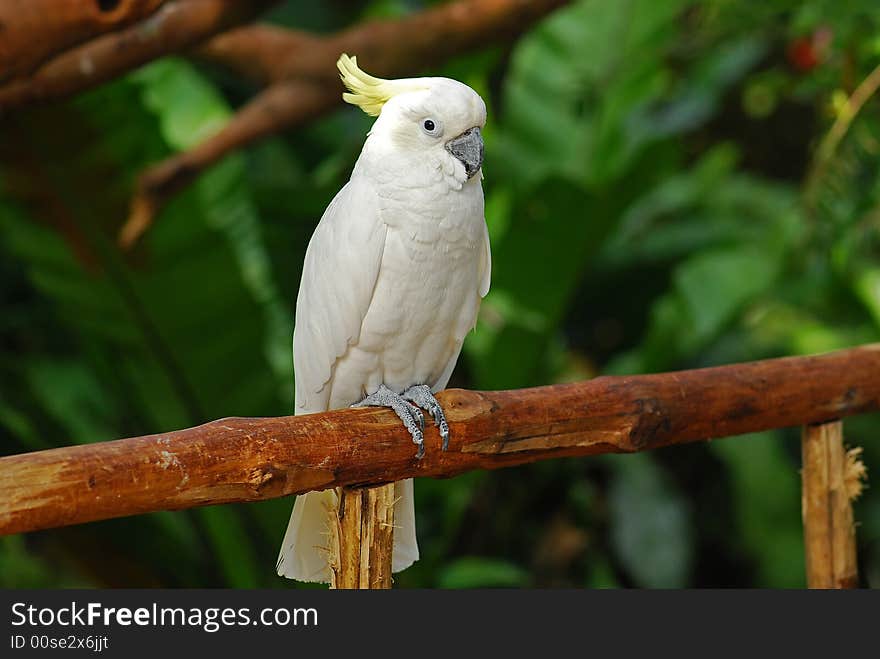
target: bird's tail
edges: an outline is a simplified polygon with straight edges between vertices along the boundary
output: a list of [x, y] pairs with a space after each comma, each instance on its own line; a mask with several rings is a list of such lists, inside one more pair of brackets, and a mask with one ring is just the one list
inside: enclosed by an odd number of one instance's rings
[[[331, 489], [297, 496], [288, 526], [282, 544], [276, 569], [280, 576], [307, 582], [330, 582], [329, 553], [329, 526], [331, 513], [336, 510], [338, 503], [337, 490]], [[419, 558], [415, 528], [413, 481], [409, 479], [395, 483], [395, 497], [392, 572], [403, 571]]]

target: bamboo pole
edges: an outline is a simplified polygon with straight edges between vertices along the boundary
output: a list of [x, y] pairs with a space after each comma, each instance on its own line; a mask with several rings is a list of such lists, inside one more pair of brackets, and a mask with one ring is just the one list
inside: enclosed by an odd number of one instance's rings
[[331, 531], [330, 546], [331, 588], [342, 589], [390, 589], [392, 581], [391, 575], [394, 521], [395, 487], [394, 483], [365, 488], [349, 487], [339, 488], [339, 504], [336, 510], [330, 511], [330, 525]]
[[848, 452], [844, 448], [841, 421], [833, 421], [828, 423], [804, 426], [802, 433], [802, 510], [804, 529], [807, 584], [809, 588], [824, 589], [857, 588], [858, 584], [855, 527], [851, 501], [860, 493], [864, 467], [858, 460], [859, 448]]
[[671, 445], [770, 429], [823, 422], [880, 409], [880, 345], [869, 345], [823, 355], [778, 359], [662, 374], [595, 378], [587, 382], [496, 392], [449, 390], [437, 394], [450, 422], [450, 450], [442, 452], [436, 427], [426, 427], [426, 456], [418, 461], [410, 436], [392, 411], [379, 408], [360, 408], [289, 417], [221, 419], [202, 426], [155, 435], [48, 450], [0, 458], [0, 535], [24, 532], [162, 510], [177, 510], [202, 505], [261, 500], [337, 487], [386, 483], [417, 477], [449, 477], [469, 470], [499, 468], [553, 458], [648, 450]]

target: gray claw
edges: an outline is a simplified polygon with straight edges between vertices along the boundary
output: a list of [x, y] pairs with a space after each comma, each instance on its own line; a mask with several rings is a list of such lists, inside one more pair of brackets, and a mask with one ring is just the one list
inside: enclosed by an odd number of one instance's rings
[[406, 390], [402, 395], [403, 398], [426, 410], [431, 414], [438, 429], [442, 442], [442, 450], [446, 452], [449, 442], [449, 427], [442, 408], [427, 385], [415, 385]]
[[418, 446], [416, 458], [421, 459], [424, 455], [424, 416], [420, 409], [382, 384], [376, 392], [367, 396], [361, 401], [352, 405], [351, 407], [365, 407], [370, 406], [391, 408], [401, 420], [412, 437], [414, 443]]
[[421, 431], [424, 431], [425, 423], [424, 419], [424, 415], [420, 409], [414, 405], [408, 403], [410, 412], [412, 416], [418, 423]]
[[442, 441], [442, 450], [445, 451], [448, 449], [449, 441], [449, 430], [444, 417], [442, 424], [440, 426], [440, 434]]

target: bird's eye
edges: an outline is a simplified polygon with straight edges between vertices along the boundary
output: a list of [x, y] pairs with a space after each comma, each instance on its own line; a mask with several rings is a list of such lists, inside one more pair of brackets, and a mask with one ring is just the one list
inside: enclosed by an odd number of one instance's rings
[[421, 125], [424, 132], [428, 135], [433, 137], [437, 137], [442, 131], [442, 127], [441, 123], [437, 120], [431, 118], [427, 118], [423, 120]]

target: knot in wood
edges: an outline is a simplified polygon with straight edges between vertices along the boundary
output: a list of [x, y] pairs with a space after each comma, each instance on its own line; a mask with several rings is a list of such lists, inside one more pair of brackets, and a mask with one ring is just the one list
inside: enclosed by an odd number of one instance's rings
[[646, 449], [655, 443], [659, 433], [669, 433], [671, 425], [668, 409], [663, 401], [654, 397], [635, 399], [635, 421], [629, 433], [632, 450], [637, 451]]

